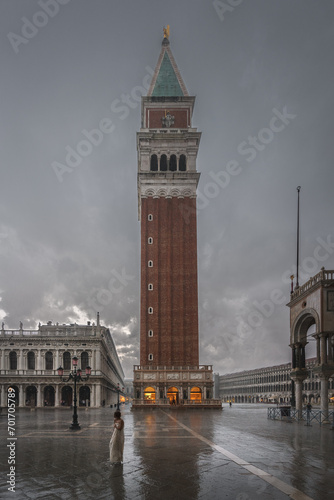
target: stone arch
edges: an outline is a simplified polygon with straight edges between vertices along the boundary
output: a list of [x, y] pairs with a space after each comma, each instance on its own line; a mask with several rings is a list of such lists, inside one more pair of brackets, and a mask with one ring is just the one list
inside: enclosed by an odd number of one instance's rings
[[158, 189], [157, 194], [159, 197], [163, 197], [167, 196], [167, 190], [163, 188], [159, 188], [161, 189]]
[[178, 404], [179, 400], [179, 390], [177, 387], [173, 386], [172, 386], [168, 388], [167, 393], [167, 397], [169, 400], [171, 404]]
[[195, 386], [191, 388], [190, 395], [190, 400], [194, 401], [199, 402], [202, 400], [202, 390], [200, 387], [196, 386]]
[[44, 388], [44, 406], [54, 406], [55, 404], [55, 391], [54, 387], [49, 385]]
[[307, 342], [306, 337], [308, 329], [314, 324], [316, 325], [316, 333], [319, 333], [320, 329], [320, 319], [318, 314], [316, 310], [312, 308], [307, 308], [300, 313], [295, 320], [292, 326], [291, 331], [291, 342], [292, 344], [296, 343], [300, 343], [304, 346]]
[[190, 189], [183, 189], [182, 192], [182, 196], [185, 197], [189, 197], [193, 194], [192, 193]]
[[155, 194], [155, 193], [154, 189], [150, 188], [148, 189], [146, 189], [145, 194], [146, 197], [154, 196]]
[[71, 386], [67, 385], [63, 387], [62, 386], [61, 397], [61, 405], [64, 406], [70, 406], [72, 405], [73, 397], [73, 390]]
[[28, 406], [33, 407], [37, 406], [37, 390], [36, 386], [28, 386], [26, 389], [26, 396], [25, 405]]
[[153, 401], [157, 400], [156, 399], [156, 391], [154, 387], [150, 386], [149, 386], [144, 389], [144, 400]]
[[176, 188], [172, 188], [170, 192], [171, 196], [174, 197], [179, 197], [181, 193], [181, 191], [180, 190]]
[[79, 390], [79, 406], [90, 406], [90, 388], [87, 386], [81, 386]]

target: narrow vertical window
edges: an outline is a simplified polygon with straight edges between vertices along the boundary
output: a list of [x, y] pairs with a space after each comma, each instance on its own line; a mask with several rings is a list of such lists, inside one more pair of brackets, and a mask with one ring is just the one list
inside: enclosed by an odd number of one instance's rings
[[176, 171], [177, 169], [177, 162], [176, 155], [171, 155], [169, 162], [169, 170], [172, 171]]
[[186, 171], [186, 156], [182, 154], [180, 157], [179, 164], [179, 170], [182, 171]]
[[153, 330], [149, 330], [148, 332], [148, 336], [151, 337], [153, 337]]
[[81, 369], [84, 371], [89, 364], [88, 359], [88, 353], [85, 351], [81, 353]]
[[154, 238], [150, 237], [148, 239], [148, 244], [153, 244], [153, 239]]
[[49, 351], [45, 355], [45, 369], [48, 370], [53, 370], [53, 353]]
[[153, 290], [153, 284], [148, 284], [148, 290], [151, 291]]
[[148, 356], [148, 360], [151, 361], [153, 360], [153, 354], [149, 354]]
[[150, 260], [148, 262], [148, 267], [153, 267], [153, 262], [154, 261]]
[[167, 157], [164, 153], [162, 156], [161, 154], [160, 163], [160, 171], [167, 171]]
[[158, 171], [158, 160], [157, 155], [153, 154], [151, 157], [150, 164], [150, 170], [153, 171]]
[[17, 370], [17, 353], [15, 351], [11, 351], [9, 355], [10, 366], [10, 370]]
[[71, 370], [71, 356], [70, 352], [64, 352], [63, 355], [63, 362], [64, 370]]
[[148, 308], [148, 313], [151, 314], [153, 314], [153, 308], [151, 307]]
[[28, 366], [28, 370], [35, 370], [35, 353], [31, 351], [29, 351], [27, 356]]
[[154, 215], [150, 214], [148, 216], [148, 221], [152, 221], [153, 220], [153, 216]]

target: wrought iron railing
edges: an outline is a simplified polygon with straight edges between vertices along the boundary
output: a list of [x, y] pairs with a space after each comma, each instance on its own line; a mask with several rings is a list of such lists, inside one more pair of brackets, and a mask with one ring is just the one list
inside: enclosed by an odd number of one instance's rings
[[310, 410], [304, 409], [300, 411], [293, 408], [286, 407], [282, 407], [274, 408], [267, 408], [267, 418], [269, 419], [276, 420], [274, 419], [293, 421], [305, 421], [307, 425], [312, 425], [311, 422], [316, 422], [321, 425], [325, 422], [332, 422], [332, 426], [334, 427], [334, 410], [326, 412], [319, 410]]

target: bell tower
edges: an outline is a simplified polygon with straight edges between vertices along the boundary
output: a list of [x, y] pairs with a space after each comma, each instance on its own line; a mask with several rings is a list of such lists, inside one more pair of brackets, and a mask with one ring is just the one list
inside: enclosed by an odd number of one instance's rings
[[[192, 119], [195, 97], [189, 95], [170, 48], [169, 27], [164, 32], [161, 50], [147, 96], [142, 97], [141, 128], [137, 135], [138, 167], [138, 211], [141, 228], [141, 285], [140, 308], [140, 367], [135, 367], [134, 374], [135, 399], [145, 400], [146, 381], [152, 380], [150, 389], [155, 401], [169, 398], [168, 389], [172, 384], [176, 401], [190, 398], [189, 368], [199, 371], [198, 294], [197, 271], [197, 242], [196, 191], [200, 175], [196, 168], [196, 161], [201, 135], [192, 125]], [[192, 373], [194, 380], [205, 380], [203, 366], [200, 374]], [[196, 384], [201, 385], [202, 396], [207, 394], [203, 384]], [[188, 369], [187, 377], [180, 372]]]

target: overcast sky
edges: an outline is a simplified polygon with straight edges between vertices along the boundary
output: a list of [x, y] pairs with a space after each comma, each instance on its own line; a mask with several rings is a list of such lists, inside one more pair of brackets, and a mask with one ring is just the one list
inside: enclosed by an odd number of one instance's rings
[[[37, 328], [38, 322], [83, 323], [94, 319], [99, 310], [102, 323], [111, 328], [127, 378], [132, 376], [132, 366], [139, 363], [139, 325], [140, 227], [137, 210], [137, 167], [136, 134], [140, 127], [140, 95], [145, 92], [160, 52], [163, 26], [169, 24], [171, 48], [190, 95], [197, 96], [193, 124], [202, 134], [197, 166], [201, 173], [198, 198], [198, 241], [200, 364], [213, 364], [214, 372], [224, 373], [288, 362], [291, 356], [289, 345], [289, 275], [295, 273], [297, 186], [301, 186], [301, 256], [300, 285], [324, 267], [334, 270], [334, 201], [333, 78], [334, 4], [331, 0], [227, 0], [223, 2], [192, 0], [39, 0], [1, 0], [1, 84], [0, 315], [7, 328]], [[309, 345], [307, 355], [313, 355], [313, 344]]]

